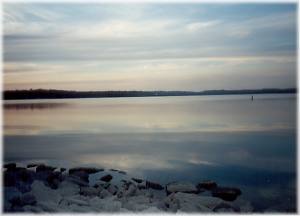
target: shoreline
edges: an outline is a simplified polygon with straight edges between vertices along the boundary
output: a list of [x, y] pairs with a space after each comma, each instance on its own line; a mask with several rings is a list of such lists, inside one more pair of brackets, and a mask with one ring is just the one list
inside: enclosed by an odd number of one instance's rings
[[3, 175], [4, 173], [4, 212], [56, 212], [60, 213], [67, 212], [91, 212], [147, 213], [158, 212], [163, 213], [188, 212], [192, 213], [211, 212], [252, 212], [253, 208], [249, 202], [240, 198], [242, 191], [237, 188], [230, 188], [209, 180], [201, 182], [195, 185], [188, 182], [171, 182], [164, 185], [144, 179], [136, 178], [121, 170], [90, 167], [76, 167], [68, 169], [50, 166], [43, 164], [29, 164], [25, 167], [20, 167], [15, 163], [4, 164]]

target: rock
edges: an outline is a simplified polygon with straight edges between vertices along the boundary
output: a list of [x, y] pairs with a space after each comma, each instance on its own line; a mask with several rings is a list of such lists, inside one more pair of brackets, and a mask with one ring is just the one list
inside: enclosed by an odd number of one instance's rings
[[62, 172], [66, 171], [66, 168], [60, 168], [61, 173]]
[[10, 201], [11, 200], [15, 198], [16, 197], [20, 197], [22, 195], [21, 192], [14, 187], [4, 187], [4, 191], [3, 189], [4, 195], [4, 207], [5, 211], [9, 211], [11, 209], [12, 205]]
[[240, 209], [230, 205], [226, 203], [220, 203], [220, 204], [215, 207], [214, 207], [213, 211], [216, 212], [240, 212]]
[[36, 167], [41, 165], [45, 165], [41, 163], [30, 163], [32, 164], [28, 164], [27, 167], [28, 168]]
[[13, 207], [14, 206], [19, 206], [21, 207], [25, 205], [32, 205], [36, 204], [36, 200], [34, 196], [30, 193], [25, 193], [25, 194], [15, 197], [13, 197], [10, 201]]
[[137, 189], [135, 185], [131, 184], [128, 189], [128, 191], [127, 189], [124, 193], [124, 196], [128, 197], [129, 196], [133, 196], [135, 193]]
[[233, 201], [241, 194], [241, 190], [236, 188], [222, 187], [218, 187], [212, 190], [212, 196], [221, 198], [222, 199], [228, 201]]
[[142, 179], [134, 178], [132, 178], [132, 180], [138, 183], [142, 183], [144, 181]]
[[80, 179], [80, 177], [76, 176], [68, 176], [66, 179], [66, 181], [69, 181], [74, 183], [80, 186], [89, 186], [87, 182]]
[[48, 171], [52, 171], [51, 172], [55, 170], [57, 168], [55, 167], [49, 166], [42, 164], [38, 165], [36, 168], [36, 172]]
[[144, 181], [142, 182], [137, 184], [138, 189], [142, 190], [140, 189], [146, 189], [147, 187], [146, 186], [146, 182]]
[[30, 184], [33, 182], [35, 174], [34, 172], [26, 169], [26, 168], [17, 167], [13, 169], [14, 170], [9, 169], [4, 172], [4, 186], [15, 186], [17, 182], [21, 182], [20, 181]]
[[101, 182], [102, 181], [108, 182], [112, 180], [110, 179], [114, 178], [109, 174], [107, 175], [106, 175], [100, 178]]
[[53, 190], [48, 187], [45, 186], [43, 182], [39, 181], [34, 181], [31, 187], [32, 187], [32, 193], [36, 198], [38, 201], [39, 202], [53, 202], [54, 204], [58, 204], [61, 199], [62, 199], [61, 195], [56, 191], [58, 190]]
[[13, 172], [9, 171], [5, 171], [4, 174], [4, 186], [7, 187], [14, 187], [16, 184], [16, 174]]
[[93, 187], [81, 187], [80, 190], [80, 194], [84, 196], [96, 196], [100, 194], [101, 190], [98, 189]]
[[149, 208], [150, 207], [154, 205], [151, 203], [151, 199], [142, 195], [138, 195], [140, 196], [132, 196], [127, 198], [125, 202], [123, 202], [123, 208], [125, 208], [131, 211], [142, 211]]
[[74, 171], [69, 175], [71, 176], [75, 176], [79, 177], [82, 181], [89, 182], [89, 174], [87, 172], [83, 171]]
[[28, 205], [24, 205], [26, 206], [23, 206], [23, 210], [26, 212], [40, 213], [43, 212], [43, 209], [37, 206]]
[[47, 181], [47, 179], [52, 173], [52, 171], [48, 170], [44, 170], [46, 171], [42, 171], [36, 172], [35, 177], [36, 180], [45, 181]]
[[212, 181], [204, 181], [200, 183], [196, 186], [198, 189], [199, 190], [203, 189], [207, 190], [211, 190], [217, 187], [217, 186], [216, 182]]
[[17, 189], [23, 193], [25, 193], [31, 191], [31, 185], [28, 183], [21, 181], [17, 181], [15, 186], [16, 186]]
[[31, 193], [30, 192], [28, 193], [24, 193], [21, 197], [20, 195], [21, 206], [28, 205], [35, 205], [37, 201], [36, 200], [35, 196]]
[[119, 212], [121, 208], [122, 204], [121, 202], [110, 199], [100, 199], [97, 197], [95, 197], [91, 199], [90, 198], [89, 203], [95, 210], [103, 212]]
[[212, 212], [212, 209], [222, 201], [217, 198], [209, 199], [213, 197], [209, 197], [201, 196], [195, 194], [191, 194], [187, 193], [177, 192], [178, 193], [173, 193], [167, 197], [164, 201], [167, 208], [168, 209], [173, 212], [179, 211], [184, 212], [195, 212], [193, 213], [200, 212]]
[[51, 201], [37, 201], [39, 202], [35, 205], [39, 208], [46, 212], [63, 212], [63, 209], [60, 208], [57, 203], [55, 203]]
[[172, 193], [180, 192], [187, 193], [198, 193], [198, 189], [193, 184], [184, 182], [174, 182], [166, 185], [166, 191], [167, 195], [171, 194]]
[[73, 174], [74, 172], [78, 172], [78, 171], [80, 172], [84, 172], [88, 174], [91, 174], [99, 172], [104, 171], [104, 169], [100, 169], [89, 167], [77, 167], [69, 169], [69, 174]]
[[5, 168], [9, 170], [12, 170], [16, 168], [16, 163], [8, 163], [4, 165], [4, 169]]
[[101, 199], [111, 196], [111, 193], [109, 192], [105, 189], [104, 189], [100, 192], [99, 196]]
[[74, 204], [82, 206], [89, 206], [89, 203], [86, 201], [82, 199], [79, 198], [81, 197], [74, 196], [72, 197], [67, 197], [63, 199], [69, 203], [70, 206], [70, 204]]
[[47, 178], [46, 177], [47, 182], [52, 189], [57, 189], [59, 184], [62, 180], [62, 174], [60, 172], [56, 171], [57, 172], [53, 172], [49, 174]]
[[118, 187], [115, 185], [108, 185], [110, 186], [106, 189], [113, 195], [116, 195], [118, 191]]
[[146, 188], [151, 188], [157, 190], [162, 190], [165, 188], [158, 183], [150, 182], [151, 181], [146, 181]]
[[80, 187], [76, 184], [72, 182], [67, 181], [63, 181], [58, 187], [57, 191], [60, 195], [64, 197], [65, 196], [71, 196], [79, 193], [80, 191]]
[[124, 171], [119, 171], [117, 172], [124, 175], [128, 174]]
[[28, 170], [24, 168], [25, 169], [20, 169], [17, 173], [18, 179], [19, 179], [24, 182], [31, 184], [34, 180], [35, 176], [35, 172], [31, 170]]

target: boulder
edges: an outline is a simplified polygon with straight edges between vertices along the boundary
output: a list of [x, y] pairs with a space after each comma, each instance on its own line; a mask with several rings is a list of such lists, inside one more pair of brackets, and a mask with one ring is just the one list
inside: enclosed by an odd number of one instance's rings
[[14, 187], [16, 184], [17, 179], [16, 178], [16, 174], [14, 172], [10, 171], [5, 171], [4, 174], [4, 186], [7, 187]]
[[240, 209], [231, 205], [230, 205], [226, 203], [220, 203], [220, 204], [215, 207], [214, 207], [213, 211], [216, 212], [240, 212]]
[[146, 182], [146, 188], [151, 188], [157, 190], [162, 190], [165, 188], [163, 186], [158, 183], [147, 181]]
[[211, 190], [217, 187], [217, 186], [216, 182], [208, 180], [209, 181], [204, 181], [199, 183], [196, 187], [198, 188], [198, 190], [204, 189], [207, 190]]
[[72, 182], [80, 186], [89, 186], [88, 183], [88, 182], [81, 180], [80, 177], [71, 175], [72, 176], [68, 176], [66, 179], [66, 181]]
[[110, 179], [114, 178], [109, 174], [107, 175], [106, 175], [100, 178], [101, 182], [102, 181], [108, 182], [112, 180]]
[[31, 185], [28, 183], [21, 181], [17, 181], [15, 187], [20, 191], [23, 193], [25, 193], [31, 191]]
[[108, 185], [110, 186], [106, 189], [113, 195], [116, 195], [118, 191], [118, 187], [115, 185]]
[[39, 181], [34, 181], [32, 185], [31, 184], [32, 189], [32, 193], [36, 198], [38, 201], [39, 202], [51, 202], [55, 204], [58, 204], [62, 197], [61, 196], [58, 192], [57, 190], [53, 190], [48, 187], [45, 186], [43, 182]]
[[9, 170], [15, 169], [16, 167], [16, 163], [8, 163], [4, 165], [4, 169], [5, 168]]
[[52, 189], [57, 189], [59, 184], [62, 180], [62, 174], [60, 172], [56, 171], [57, 172], [51, 172], [46, 179], [47, 182]]
[[66, 171], [66, 168], [60, 168], [61, 173], [62, 172]]
[[30, 163], [32, 164], [28, 164], [27, 167], [27, 168], [31, 168], [36, 167], [41, 165], [45, 165], [41, 163]]
[[193, 213], [200, 212], [212, 212], [213, 209], [222, 202], [222, 200], [217, 198], [204, 196], [200, 196], [195, 194], [191, 194], [187, 193], [177, 192], [178, 193], [173, 193], [168, 196], [168, 197], [164, 199], [165, 206], [167, 207], [167, 211], [178, 212], [176, 211], [187, 212], [195, 212]]
[[237, 188], [222, 187], [218, 187], [212, 190], [212, 196], [221, 198], [222, 199], [228, 201], [233, 201], [241, 194], [241, 190]]
[[114, 200], [107, 198], [109, 199], [100, 199], [97, 197], [95, 197], [89, 200], [89, 202], [90, 206], [94, 208], [96, 211], [107, 212], [119, 212], [121, 208], [122, 204], [121, 202]]
[[186, 193], [198, 193], [198, 189], [193, 184], [185, 182], [174, 182], [166, 185], [166, 192], [168, 196], [170, 194], [173, 193], [181, 192]]
[[38, 165], [36, 168], [36, 172], [51, 171], [51, 172], [55, 170], [57, 168], [55, 167], [49, 166], [42, 164]]
[[35, 196], [31, 193], [25, 193], [21, 195], [16, 197], [13, 197], [10, 201], [13, 207], [14, 206], [21, 206], [21, 207], [25, 205], [32, 205], [36, 204], [36, 200]]
[[111, 193], [105, 189], [101, 190], [101, 191], [99, 195], [100, 198], [103, 199], [111, 196]]
[[138, 183], [142, 183], [144, 181], [142, 179], [134, 178], [132, 178], [132, 180]]
[[76, 176], [79, 177], [82, 181], [89, 182], [89, 174], [87, 172], [83, 171], [74, 171], [70, 174], [68, 175], [72, 176]]
[[67, 196], [71, 196], [79, 193], [80, 192], [80, 188], [79, 185], [76, 184], [72, 182], [68, 181], [63, 181], [58, 187], [57, 191], [60, 195], [64, 197]]
[[80, 190], [80, 194], [84, 196], [98, 196], [100, 194], [101, 190], [97, 189], [99, 188], [89, 187], [81, 187]]

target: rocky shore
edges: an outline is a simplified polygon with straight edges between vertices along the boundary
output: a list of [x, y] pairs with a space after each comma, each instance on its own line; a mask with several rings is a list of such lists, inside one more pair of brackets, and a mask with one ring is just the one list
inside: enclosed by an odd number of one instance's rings
[[102, 169], [91, 167], [78, 167], [67, 169], [54, 167], [43, 164], [28, 164], [27, 167], [19, 167], [14, 163], [4, 164], [3, 174], [4, 178], [4, 212], [33, 212], [37, 213], [48, 212], [57, 212], [61, 213], [66, 212], [119, 212], [123, 213], [130, 212], [146, 213], [165, 212], [173, 213], [178, 212], [251, 212], [253, 209], [248, 201], [243, 200], [239, 197], [242, 193], [240, 189], [220, 186], [216, 182], [210, 181], [203, 181], [195, 185], [188, 182], [171, 182], [165, 185], [144, 179], [135, 178], [128, 175], [124, 171], [113, 169]]

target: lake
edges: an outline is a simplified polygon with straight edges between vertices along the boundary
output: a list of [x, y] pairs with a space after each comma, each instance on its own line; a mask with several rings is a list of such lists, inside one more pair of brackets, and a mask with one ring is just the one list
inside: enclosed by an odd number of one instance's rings
[[262, 211], [269, 208], [275, 208], [279, 211], [296, 211], [296, 143], [296, 110], [297, 100], [296, 95], [291, 94], [273, 95], [254, 95], [253, 102], [250, 95], [161, 97], [115, 98], [5, 101], [4, 108], [4, 162], [14, 161], [24, 165], [30, 162], [43, 162], [54, 165], [68, 167], [79, 165], [91, 165], [99, 167], [121, 169], [134, 176], [164, 183], [181, 180], [197, 183], [202, 180], [215, 180], [219, 185], [239, 187], [242, 191], [241, 199], [250, 200], [256, 211]]

